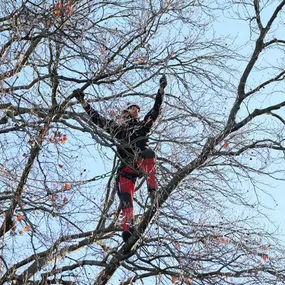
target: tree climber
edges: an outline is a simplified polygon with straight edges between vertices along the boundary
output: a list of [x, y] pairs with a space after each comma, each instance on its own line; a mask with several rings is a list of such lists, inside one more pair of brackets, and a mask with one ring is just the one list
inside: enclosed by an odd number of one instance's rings
[[107, 119], [103, 117], [95, 110], [91, 106], [84, 98], [85, 94], [79, 89], [75, 90], [73, 94], [81, 104], [94, 123], [108, 133], [118, 141], [119, 145], [117, 148], [118, 155], [121, 161], [121, 164], [118, 170], [116, 181], [116, 186], [120, 201], [123, 218], [122, 220], [123, 228], [122, 237], [125, 243], [134, 231], [134, 194], [136, 181], [138, 177], [146, 176], [148, 191], [151, 200], [153, 203], [157, 189], [156, 174], [155, 155], [154, 151], [149, 148], [149, 134], [154, 122], [157, 118], [160, 112], [164, 94], [164, 90], [167, 85], [167, 81], [164, 74], [160, 80], [160, 87], [156, 96], [154, 105], [141, 122], [140, 119], [140, 107], [135, 103], [128, 103], [122, 113], [123, 120], [120, 124], [112, 120]]

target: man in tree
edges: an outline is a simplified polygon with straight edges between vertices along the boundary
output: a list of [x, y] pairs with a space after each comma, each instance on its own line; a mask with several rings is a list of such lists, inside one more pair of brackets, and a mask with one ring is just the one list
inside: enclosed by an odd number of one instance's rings
[[117, 148], [117, 153], [121, 161], [121, 166], [119, 167], [118, 174], [116, 181], [116, 185], [121, 204], [123, 219], [122, 221], [123, 227], [122, 239], [126, 242], [132, 234], [134, 230], [134, 209], [133, 204], [136, 180], [140, 176], [145, 175], [146, 177], [149, 195], [153, 203], [155, 194], [158, 187], [156, 180], [155, 152], [149, 148], [149, 134], [154, 122], [157, 118], [160, 112], [164, 94], [164, 90], [167, 85], [166, 77], [163, 75], [160, 80], [160, 87], [157, 93], [153, 107], [141, 121], [140, 118], [140, 106], [134, 103], [128, 103], [122, 113], [123, 121], [120, 123], [105, 118], [96, 111], [90, 105], [84, 98], [84, 93], [79, 89], [74, 91], [74, 95], [81, 104], [94, 123], [115, 138], [119, 144]]

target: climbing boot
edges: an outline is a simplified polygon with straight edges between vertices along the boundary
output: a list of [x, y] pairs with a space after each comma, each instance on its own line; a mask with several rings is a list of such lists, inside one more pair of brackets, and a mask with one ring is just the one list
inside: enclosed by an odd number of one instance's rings
[[127, 241], [133, 234], [134, 230], [135, 229], [131, 228], [128, 230], [124, 230], [122, 233], [122, 238], [124, 242], [128, 242]]

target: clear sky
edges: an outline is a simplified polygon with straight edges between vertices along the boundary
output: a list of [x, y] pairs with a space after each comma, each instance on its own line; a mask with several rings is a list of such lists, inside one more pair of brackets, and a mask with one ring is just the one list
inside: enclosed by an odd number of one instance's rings
[[[214, 30], [217, 35], [223, 36], [228, 35], [235, 40], [235, 44], [240, 47], [240, 51], [245, 57], [245, 62], [240, 62], [238, 71], [241, 77], [242, 72], [245, 67], [246, 59], [249, 59], [252, 53], [254, 46], [254, 42], [249, 42], [250, 38], [257, 38], [250, 32], [249, 25], [249, 20], [246, 21], [231, 19], [237, 16], [232, 13], [225, 15], [220, 15], [214, 25]], [[268, 216], [280, 226], [280, 234], [281, 232], [285, 243], [285, 182], [280, 180], [272, 182], [272, 180], [264, 176], [264, 183], [268, 184], [268, 191], [276, 201], [274, 201], [266, 195], [260, 194], [261, 200], [262, 203], [272, 209], [264, 210], [264, 211]], [[260, 98], [256, 97], [250, 104], [252, 108], [265, 107], [267, 103], [272, 104], [284, 101], [280, 94], [272, 96], [266, 96], [274, 91], [274, 83], [272, 87], [266, 88], [265, 95], [260, 93]], [[273, 50], [273, 52], [268, 52], [258, 60], [262, 60], [273, 65], [278, 65], [278, 61], [284, 56], [280, 51]], [[265, 81], [268, 75], [273, 77], [271, 72], [270, 74], [265, 70], [261, 70], [261, 72], [255, 72], [254, 75], [249, 77], [248, 86], [256, 86], [257, 82]], [[274, 10], [276, 6], [276, 0], [274, 5], [270, 5], [260, 13], [263, 25], [265, 25]], [[274, 33], [270, 34], [269, 38], [277, 37], [283, 34], [284, 37], [284, 30], [279, 26], [274, 29]], [[283, 164], [278, 166], [281, 169], [285, 169], [285, 159]], [[277, 113], [284, 117], [284, 110], [283, 110]], [[279, 153], [280, 157], [283, 154]]]

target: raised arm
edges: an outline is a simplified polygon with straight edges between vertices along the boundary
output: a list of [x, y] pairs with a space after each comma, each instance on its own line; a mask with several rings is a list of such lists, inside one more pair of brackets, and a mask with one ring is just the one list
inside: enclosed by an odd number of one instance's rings
[[85, 100], [84, 96], [85, 96], [84, 92], [79, 89], [78, 89], [73, 92], [73, 93], [77, 100], [79, 101], [86, 112], [90, 117], [93, 123], [96, 124], [96, 125], [109, 133], [111, 133], [113, 128], [117, 125], [116, 124], [113, 120], [109, 120], [100, 115], [96, 110], [92, 108], [90, 104]]
[[147, 114], [144, 118], [144, 122], [148, 125], [152, 126], [152, 125], [159, 115], [161, 110], [161, 106], [163, 101], [164, 95], [164, 90], [167, 85], [167, 81], [165, 75], [163, 75], [160, 79], [160, 87], [158, 91], [156, 96], [154, 105], [153, 107]]

